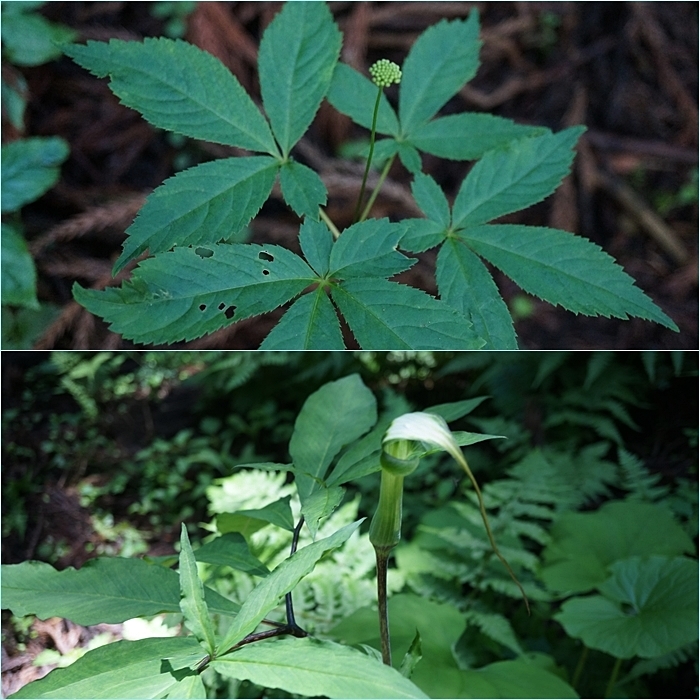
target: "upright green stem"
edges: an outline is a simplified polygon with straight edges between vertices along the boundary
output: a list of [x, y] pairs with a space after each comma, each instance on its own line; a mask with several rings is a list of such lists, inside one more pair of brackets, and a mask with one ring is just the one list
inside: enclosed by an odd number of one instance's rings
[[610, 698], [615, 684], [617, 681], [622, 662], [622, 658], [616, 658], [616, 660], [612, 670], [611, 675], [606, 688], [605, 694], [605, 698]]
[[387, 599], [387, 570], [388, 560], [391, 549], [375, 548], [377, 573], [378, 609], [382, 659], [384, 664], [391, 666], [392, 662], [391, 654]]
[[589, 648], [584, 645], [576, 667], [573, 675], [571, 683], [572, 687], [576, 689], [586, 661], [588, 654]]
[[381, 474], [380, 492], [378, 506], [370, 526], [370, 540], [375, 549], [377, 568], [377, 588], [380, 637], [383, 662], [387, 665], [391, 666], [390, 636], [387, 603], [387, 570], [388, 560], [393, 549], [400, 540], [400, 533], [402, 514], [403, 476], [389, 473], [386, 469], [382, 469]]
[[370, 168], [373, 155], [376, 131], [376, 125], [382, 91], [382, 86], [379, 87], [374, 109], [370, 139], [370, 147], [365, 170], [362, 182], [360, 194], [357, 201], [354, 216], [354, 221], [357, 222], [359, 218], [361, 205], [363, 199], [368, 175]]

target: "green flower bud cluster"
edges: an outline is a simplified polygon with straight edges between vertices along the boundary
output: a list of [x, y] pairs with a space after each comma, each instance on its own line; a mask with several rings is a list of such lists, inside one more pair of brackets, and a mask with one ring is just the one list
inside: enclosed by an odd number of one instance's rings
[[372, 65], [369, 69], [370, 74], [374, 83], [381, 88], [387, 87], [394, 83], [401, 83], [402, 72], [397, 64], [386, 59], [381, 59]]

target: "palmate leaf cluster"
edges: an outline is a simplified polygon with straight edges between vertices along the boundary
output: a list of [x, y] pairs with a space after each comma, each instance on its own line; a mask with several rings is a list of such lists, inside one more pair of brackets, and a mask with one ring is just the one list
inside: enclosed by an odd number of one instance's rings
[[[569, 171], [581, 127], [554, 134], [545, 128], [522, 126], [501, 117], [472, 113], [434, 116], [476, 74], [480, 41], [478, 15], [473, 11], [467, 20], [441, 21], [421, 34], [404, 61], [396, 111], [382, 93], [377, 114], [377, 158], [398, 158], [413, 176], [413, 196], [426, 217], [397, 223], [385, 219], [360, 221], [341, 232], [319, 211], [327, 202], [327, 189], [318, 174], [294, 158], [293, 149], [309, 127], [323, 99], [363, 127], [370, 128], [378, 89], [370, 79], [338, 60], [342, 37], [325, 2], [293, 2], [285, 5], [262, 36], [258, 63], [263, 113], [218, 59], [183, 41], [158, 38], [135, 42], [115, 40], [68, 46], [64, 52], [95, 75], [110, 78], [110, 87], [122, 103], [140, 112], [153, 125], [190, 137], [245, 149], [255, 154], [203, 163], [168, 179], [150, 195], [130, 229], [114, 274], [147, 252], [152, 256], [140, 262], [128, 282], [102, 291], [74, 287], [75, 300], [108, 322], [112, 330], [137, 343], [172, 343], [195, 338], [292, 303], [261, 345], [263, 349], [344, 349], [341, 317], [362, 349], [422, 349], [517, 348], [511, 316], [484, 261], [500, 269], [529, 293], [577, 313], [621, 317], [637, 316], [677, 328], [609, 257], [590, 242], [563, 231], [489, 222], [549, 197]], [[303, 220], [299, 232], [301, 255], [283, 246], [234, 243], [235, 237], [259, 213], [277, 179], [286, 204]], [[422, 173], [421, 152], [455, 160], [479, 160], [462, 184], [452, 208], [435, 180]], [[391, 279], [417, 262], [400, 251], [418, 252], [439, 246], [436, 276], [439, 298]]]

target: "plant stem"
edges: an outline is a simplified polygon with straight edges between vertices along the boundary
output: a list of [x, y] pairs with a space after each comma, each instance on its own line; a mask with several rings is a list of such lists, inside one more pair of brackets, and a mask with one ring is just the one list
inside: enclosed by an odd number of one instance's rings
[[382, 469], [378, 506], [370, 526], [370, 540], [375, 550], [376, 555], [378, 610], [382, 657], [384, 664], [392, 666], [391, 654], [387, 600], [387, 565], [391, 552], [400, 540], [400, 535], [402, 516], [403, 477], [389, 473], [386, 469]]
[[573, 688], [577, 687], [581, 675], [587, 659], [589, 648], [584, 645], [576, 667], [572, 679], [571, 684]]
[[[291, 591], [285, 595], [286, 614], [287, 618], [286, 632], [298, 637], [305, 637], [309, 634], [296, 624], [293, 608], [292, 595]], [[299, 521], [293, 532], [293, 536], [291, 548], [290, 556], [296, 553], [300, 531], [304, 523], [304, 518], [302, 515]]]
[[364, 195], [367, 179], [371, 164], [374, 149], [376, 130], [376, 125], [380, 100], [382, 93], [382, 88], [378, 86], [378, 92], [374, 108], [370, 140], [370, 147], [365, 170], [362, 182], [360, 194], [358, 198], [355, 210], [354, 219], [356, 223], [359, 219], [360, 209]]
[[359, 220], [360, 221], [364, 221], [367, 217], [389, 172], [397, 154], [393, 154], [387, 161], [383, 168], [376, 186], [370, 197], [366, 206]]
[[616, 660], [612, 670], [611, 675], [606, 688], [605, 694], [604, 698], [610, 698], [620, 670], [622, 662], [622, 658], [616, 658]]
[[387, 600], [387, 565], [392, 547], [375, 547], [376, 558], [377, 576], [378, 608], [382, 658], [384, 665], [392, 666]]
[[335, 239], [339, 238], [340, 232], [333, 222], [323, 209], [319, 207], [319, 213], [320, 217], [326, 224], [331, 231]]

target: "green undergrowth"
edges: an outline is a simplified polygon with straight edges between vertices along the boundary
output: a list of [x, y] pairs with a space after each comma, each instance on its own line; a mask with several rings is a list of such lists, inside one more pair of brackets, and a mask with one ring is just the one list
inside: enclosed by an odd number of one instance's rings
[[[104, 646], [15, 696], [47, 697], [75, 677], [97, 698], [89, 659], [116, 684], [118, 667], [145, 674], [153, 696], [190, 692], [191, 697], [377, 696], [410, 697], [654, 697], [673, 677], [697, 677], [697, 432], [694, 415], [679, 404], [668, 410], [669, 395], [687, 396], [688, 384], [698, 377], [696, 358], [681, 354], [525, 353], [333, 354], [261, 356], [193, 353], [182, 360], [199, 371], [184, 382], [200, 382], [196, 424], [186, 436], [153, 442], [143, 460], [164, 456], [140, 484], [122, 484], [126, 493], [138, 493], [158, 472], [178, 473], [166, 459], [199, 455], [209, 439], [210, 456], [189, 462], [204, 477], [189, 491], [200, 501], [173, 554], [142, 557], [100, 557], [81, 569], [58, 571], [43, 562], [25, 562], [3, 569], [3, 599], [14, 615], [63, 616], [82, 624], [167, 614], [177, 637]], [[393, 418], [415, 410], [433, 411], [446, 418], [458, 437], [476, 433], [504, 436], [462, 448], [480, 483], [494, 538], [528, 595], [532, 614], [528, 615], [517, 586], [492, 551], [470, 483], [439, 453], [428, 455], [405, 481], [404, 526], [389, 571], [389, 613], [394, 670], [383, 668], [379, 654], [374, 559], [366, 520], [377, 504], [380, 439]], [[296, 624], [311, 636], [256, 639], [262, 617], [282, 625], [288, 614], [286, 593], [291, 593]], [[173, 501], [172, 519], [187, 512], [175, 496], [134, 503], [153, 511]], [[84, 591], [103, 596], [107, 580], [118, 589], [119, 606], [111, 598], [86, 605]], [[136, 580], [146, 585], [148, 605], [127, 599]], [[290, 556], [295, 528], [304, 514], [296, 555]], [[85, 389], [99, 405], [101, 380]], [[109, 365], [88, 353], [85, 368]], [[78, 366], [67, 361], [62, 373], [75, 373]], [[170, 366], [173, 377], [183, 377], [183, 367]], [[235, 407], [235, 421], [221, 421]], [[75, 400], [83, 413], [90, 402]], [[175, 671], [162, 670], [166, 658]]]

